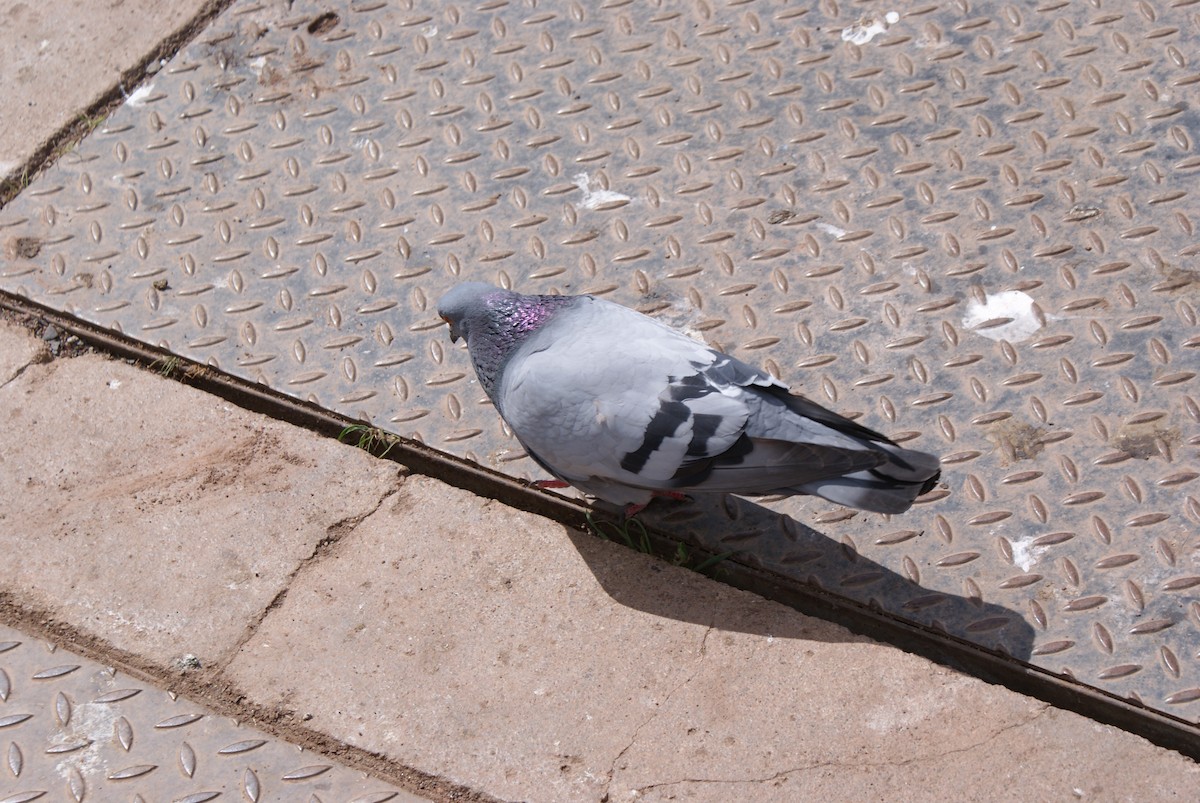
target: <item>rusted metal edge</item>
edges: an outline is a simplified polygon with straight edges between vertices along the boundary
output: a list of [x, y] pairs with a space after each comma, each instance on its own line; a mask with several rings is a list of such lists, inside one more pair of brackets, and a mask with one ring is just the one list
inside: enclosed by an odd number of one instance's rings
[[[1193, 724], [1030, 665], [943, 632], [890, 616], [885, 612], [829, 592], [737, 561], [733, 556], [721, 562], [719, 581], [777, 602], [935, 662], [1126, 731], [1200, 761], [1200, 739]], [[173, 357], [197, 370], [176, 372], [189, 384], [244, 408], [336, 439], [355, 420], [205, 366], [0, 290], [0, 307], [42, 318], [115, 357], [133, 360], [145, 367]], [[375, 454], [456, 487], [589, 533], [585, 517], [591, 509], [577, 501], [551, 493], [408, 439], [398, 437], [394, 444], [376, 449]], [[680, 539], [648, 526], [651, 554], [669, 562], [681, 543]], [[699, 562], [716, 556], [707, 549], [687, 543]], [[259, 726], [272, 733], [269, 723]]]

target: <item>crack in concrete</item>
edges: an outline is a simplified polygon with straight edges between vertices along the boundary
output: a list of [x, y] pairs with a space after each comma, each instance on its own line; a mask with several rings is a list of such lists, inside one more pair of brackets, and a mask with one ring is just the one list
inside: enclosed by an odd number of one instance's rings
[[379, 511], [388, 500], [400, 494], [409, 475], [405, 470], [398, 473], [399, 484], [383, 493], [369, 510], [346, 517], [328, 526], [325, 535], [317, 541], [309, 555], [300, 560], [289, 574], [278, 592], [255, 618], [246, 625], [242, 635], [228, 651], [215, 664], [211, 672], [215, 675], [223, 675], [230, 665], [257, 633], [268, 616], [283, 605], [296, 579], [311, 566], [318, 563], [335, 551], [338, 544], [365, 520]]
[[17, 368], [10, 378], [0, 383], [0, 388], [3, 388], [19, 379], [36, 361], [29, 361]]
[[998, 729], [984, 738], [964, 747], [940, 752], [935, 755], [915, 757], [899, 761], [872, 762], [859, 760], [849, 761], [824, 761], [785, 769], [764, 777], [722, 779], [718, 778], [688, 778], [645, 785], [634, 790], [636, 797], [651, 791], [686, 784], [735, 784], [768, 783], [792, 774], [827, 768], [851, 768], [904, 767], [942, 758], [971, 752], [987, 745], [1009, 731], [1027, 726], [1041, 718], [1046, 712], [1055, 709], [1052, 705], [1043, 702], [1031, 716]]
[[658, 717], [662, 710], [677, 692], [691, 682], [699, 672], [707, 653], [707, 639], [714, 630], [714, 626], [710, 624], [706, 628], [702, 636], [698, 649], [698, 658], [693, 669], [686, 678], [674, 686], [655, 707], [645, 720], [636, 726], [628, 742], [611, 761], [609, 769], [606, 773], [604, 787], [601, 800], [608, 800], [610, 795], [610, 787], [616, 771], [617, 764], [626, 753], [637, 743], [640, 732]]
[[24, 333], [28, 340], [35, 344], [35, 353], [26, 361], [15, 369], [11, 377], [0, 382], [0, 389], [16, 381], [26, 373], [34, 365], [45, 365], [56, 359], [59, 355], [54, 355], [41, 337], [45, 329], [45, 323], [29, 316], [23, 316], [15, 311], [0, 306], [0, 321], [11, 326], [15, 334]]

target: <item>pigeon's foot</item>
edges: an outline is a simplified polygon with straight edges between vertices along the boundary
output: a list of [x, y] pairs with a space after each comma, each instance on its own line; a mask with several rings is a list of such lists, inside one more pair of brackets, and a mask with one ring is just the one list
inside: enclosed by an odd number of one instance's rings
[[553, 489], [559, 489], [569, 487], [569, 483], [555, 479], [550, 479], [546, 480], [536, 480], [531, 483], [532, 487], [540, 490]]
[[[681, 492], [673, 491], [656, 491], [652, 491], [652, 498], [660, 498], [669, 500], [675, 502], [684, 502], [691, 501], [691, 497]], [[631, 518], [639, 513], [647, 507], [648, 503], [640, 503], [642, 504], [631, 503], [624, 508], [624, 515], [626, 519]]]

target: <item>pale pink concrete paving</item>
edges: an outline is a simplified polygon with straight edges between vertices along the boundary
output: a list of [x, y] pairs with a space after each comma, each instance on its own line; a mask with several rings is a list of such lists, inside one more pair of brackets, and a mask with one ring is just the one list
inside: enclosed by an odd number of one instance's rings
[[900, 790], [924, 799], [1186, 799], [1200, 784], [1198, 765], [1130, 735], [950, 670], [741, 591], [423, 477], [412, 477], [401, 492], [355, 528], [321, 562], [307, 566], [227, 671], [231, 681], [255, 701], [311, 715], [314, 726], [352, 744], [508, 800], [735, 800], [886, 799]]
[[51, 355], [45, 343], [39, 341], [16, 328], [0, 322], [0, 388], [10, 382], [33, 363], [47, 361]]
[[[318, 543], [374, 509], [399, 486], [396, 465], [373, 460], [364, 453], [322, 438], [294, 442], [295, 428], [241, 410], [220, 399], [98, 354], [26, 365], [16, 378], [0, 387], [0, 420], [7, 435], [0, 459], [0, 582], [4, 588], [30, 607], [52, 609], [79, 628], [163, 666], [193, 654], [206, 667], [220, 662], [281, 590], [300, 563], [311, 556]], [[0, 330], [0, 377], [12, 374], [36, 344], [25, 332]], [[331, 464], [348, 473], [325, 473]]]
[[67, 124], [117, 82], [124, 73], [152, 51], [156, 45], [199, 12], [206, 0], [187, 0], [165, 3], [148, 0], [20, 0], [0, 4], [0, 120], [0, 180], [17, 170], [58, 129]]

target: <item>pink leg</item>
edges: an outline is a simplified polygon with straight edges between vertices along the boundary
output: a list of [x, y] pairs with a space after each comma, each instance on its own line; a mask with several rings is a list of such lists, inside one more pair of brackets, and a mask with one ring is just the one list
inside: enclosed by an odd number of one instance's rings
[[[659, 491], [657, 490], [652, 492], [652, 498], [661, 498], [676, 502], [690, 501], [690, 497], [682, 492], [672, 491]], [[624, 511], [625, 518], [631, 518], [639, 513], [647, 507], [647, 503], [639, 504], [631, 504], [627, 505]]]
[[546, 480], [540, 480], [534, 481], [530, 484], [535, 488], [540, 489], [557, 489], [569, 487], [569, 483], [555, 479], [550, 479]]

